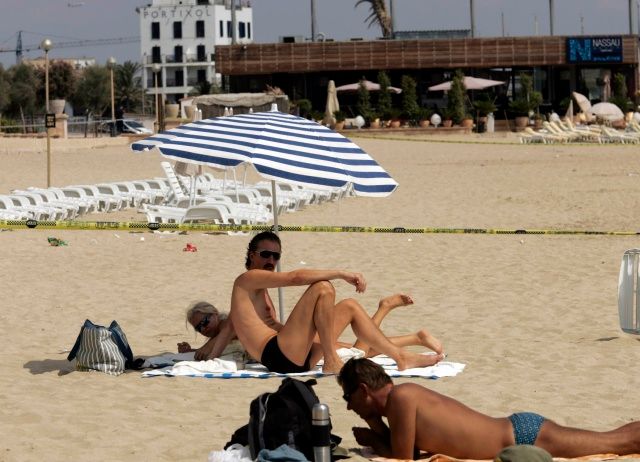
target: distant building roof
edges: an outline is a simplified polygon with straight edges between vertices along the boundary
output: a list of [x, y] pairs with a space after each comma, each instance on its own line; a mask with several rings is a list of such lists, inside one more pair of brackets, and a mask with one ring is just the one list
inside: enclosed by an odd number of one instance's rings
[[471, 38], [471, 29], [460, 29], [458, 30], [439, 30], [417, 31], [395, 31], [394, 34], [395, 38], [401, 40], [430, 39], [444, 39], [467, 38]]

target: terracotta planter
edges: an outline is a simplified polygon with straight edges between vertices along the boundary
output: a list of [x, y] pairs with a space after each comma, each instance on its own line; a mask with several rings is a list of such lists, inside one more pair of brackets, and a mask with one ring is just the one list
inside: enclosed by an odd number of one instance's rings
[[462, 128], [472, 128], [473, 126], [473, 119], [463, 119], [460, 124]]
[[179, 104], [166, 104], [165, 107], [165, 117], [168, 118], [178, 118], [179, 112]]
[[424, 119], [419, 121], [419, 125], [421, 128], [425, 128], [429, 126], [430, 125], [430, 121], [428, 119]]
[[518, 128], [522, 129], [528, 126], [529, 120], [530, 119], [526, 116], [517, 116], [519, 117], [515, 117], [515, 124], [516, 128]]
[[448, 128], [452, 127], [453, 123], [453, 121], [449, 119], [450, 120], [446, 120], [442, 121], [442, 126], [446, 128]]
[[345, 121], [336, 121], [334, 127], [335, 130], [338, 131], [339, 131], [344, 129]]
[[380, 128], [381, 124], [379, 119], [374, 119], [376, 120], [371, 121], [370, 126], [370, 128], [375, 129], [376, 129]]
[[391, 120], [390, 125], [391, 128], [400, 128], [401, 124], [401, 121], [399, 120]]

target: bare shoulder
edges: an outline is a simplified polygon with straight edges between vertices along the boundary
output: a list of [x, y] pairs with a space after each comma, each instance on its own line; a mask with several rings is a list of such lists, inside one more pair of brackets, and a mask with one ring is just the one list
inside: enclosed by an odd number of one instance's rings
[[389, 395], [389, 400], [399, 403], [408, 401], [413, 402], [417, 399], [424, 399], [427, 397], [432, 396], [434, 392], [414, 383], [402, 383], [394, 386]]

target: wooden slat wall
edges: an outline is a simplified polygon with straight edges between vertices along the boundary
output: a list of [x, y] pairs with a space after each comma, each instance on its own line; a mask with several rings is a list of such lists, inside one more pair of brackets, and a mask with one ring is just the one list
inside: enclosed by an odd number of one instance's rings
[[[566, 64], [566, 37], [549, 36], [545, 37], [511, 37], [443, 40], [413, 40], [320, 42], [237, 45], [216, 47], [216, 70], [225, 75], [244, 75], [274, 73], [299, 73], [337, 70], [341, 71], [391, 69], [505, 67], [559, 65]], [[638, 64], [638, 39], [634, 36], [623, 36], [623, 57], [626, 64]]]

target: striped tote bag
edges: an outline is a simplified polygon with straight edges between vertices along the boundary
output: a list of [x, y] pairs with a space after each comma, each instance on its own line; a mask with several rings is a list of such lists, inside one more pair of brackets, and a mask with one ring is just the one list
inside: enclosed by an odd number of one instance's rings
[[115, 320], [107, 327], [96, 325], [87, 319], [83, 325], [76, 341], [67, 359], [71, 361], [76, 358], [76, 369], [84, 371], [91, 370], [97, 370], [112, 375], [120, 375], [133, 361], [133, 354], [123, 331]]

